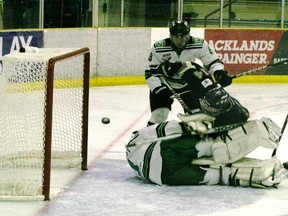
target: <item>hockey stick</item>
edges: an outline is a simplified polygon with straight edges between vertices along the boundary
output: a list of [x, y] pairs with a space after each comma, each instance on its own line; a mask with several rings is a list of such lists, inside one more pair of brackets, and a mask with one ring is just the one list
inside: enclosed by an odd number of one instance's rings
[[[275, 173], [274, 173], [272, 177], [272, 181], [275, 181], [273, 180], [277, 179], [281, 181], [288, 176], [288, 161], [283, 163], [283, 167], [286, 168], [279, 171], [281, 171], [281, 175], [279, 177], [279, 174]], [[288, 120], [288, 114], [287, 114], [282, 127], [281, 130], [281, 134], [278, 140], [278, 144], [280, 144], [281, 139], [285, 130]], [[273, 150], [271, 157], [273, 158], [276, 154], [278, 148], [277, 148]]]
[[[278, 140], [278, 143], [280, 143], [282, 137], [286, 127], [288, 120], [288, 114], [287, 114], [284, 122], [281, 130], [281, 134]], [[278, 148], [274, 149], [271, 157], [275, 156], [277, 151], [277, 149]]]
[[[174, 139], [180, 137], [184, 135], [190, 134], [191, 135], [197, 135], [198, 133], [194, 131], [193, 131], [190, 133], [175, 134], [164, 137], [162, 137], [151, 139], [144, 141], [140, 142], [136, 142], [137, 145], [149, 143], [160, 141]], [[210, 134], [220, 132], [227, 131], [238, 127], [244, 124], [245, 123], [238, 123], [236, 124], [225, 125], [217, 127], [216, 127], [209, 129], [208, 128], [207, 134]]]
[[[180, 97], [180, 95], [185, 94], [191, 92], [191, 90], [186, 90], [186, 91], [178, 93], [177, 93]], [[176, 97], [173, 95], [169, 98], [174, 99]]]
[[192, 114], [192, 112], [187, 105], [182, 99], [180, 96], [181, 95], [177, 93], [166, 80], [164, 76], [162, 75], [160, 76], [158, 76], [162, 83], [166, 85], [173, 95], [173, 97], [177, 99], [182, 106], [185, 112], [189, 114]]
[[243, 72], [239, 74], [233, 75], [231, 76], [233, 80], [234, 79], [245, 75], [247, 75], [259, 72], [267, 68], [273, 67], [278, 65], [283, 64], [286, 62], [288, 62], [288, 59], [274, 63], [271, 63], [267, 65], [264, 65], [264, 66], [249, 70], [245, 72]]

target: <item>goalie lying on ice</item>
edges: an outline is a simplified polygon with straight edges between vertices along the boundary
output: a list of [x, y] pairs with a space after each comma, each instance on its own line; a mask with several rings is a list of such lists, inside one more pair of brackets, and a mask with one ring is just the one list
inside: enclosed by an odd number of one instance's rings
[[[205, 139], [198, 135], [193, 135], [185, 123], [174, 120], [144, 128], [134, 132], [129, 142], [126, 146], [126, 157], [130, 166], [137, 172], [138, 176], [145, 180], [161, 185], [214, 185], [218, 184], [236, 186], [247, 186], [265, 188], [278, 185], [287, 174], [287, 171], [278, 159], [274, 157], [270, 159], [261, 160], [244, 157], [259, 146], [271, 149], [277, 148], [279, 136], [281, 135], [280, 128], [268, 118], [263, 118], [260, 120], [251, 120], [239, 127], [225, 132], [221, 132], [219, 136], [215, 137], [215, 134], [207, 134]], [[180, 135], [176, 138], [171, 135]]]

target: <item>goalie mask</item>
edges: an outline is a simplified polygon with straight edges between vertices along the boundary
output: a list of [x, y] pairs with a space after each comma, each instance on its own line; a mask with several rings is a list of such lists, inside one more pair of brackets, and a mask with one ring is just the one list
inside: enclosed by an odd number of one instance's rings
[[230, 110], [232, 106], [232, 101], [229, 94], [222, 88], [224, 87], [217, 87], [208, 91], [206, 95], [205, 95], [203, 99], [199, 99], [201, 108], [204, 113], [215, 117]]
[[173, 21], [171, 26], [169, 30], [170, 32], [170, 38], [174, 47], [180, 50], [181, 50], [185, 47], [188, 42], [190, 38], [190, 28], [187, 21], [183, 21], [183, 20], [181, 21]]

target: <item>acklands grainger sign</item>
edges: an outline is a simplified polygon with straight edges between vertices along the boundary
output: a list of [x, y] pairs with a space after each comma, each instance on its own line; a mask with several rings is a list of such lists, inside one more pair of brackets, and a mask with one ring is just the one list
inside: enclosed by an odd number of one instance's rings
[[[232, 74], [234, 74], [249, 70], [257, 67], [269, 64], [270, 62], [274, 63], [286, 59], [288, 55], [286, 47], [287, 47], [286, 42], [287, 32], [279, 30], [256, 30], [226, 29], [205, 29], [205, 38], [218, 55], [225, 65], [226, 69]], [[286, 73], [288, 64], [284, 64], [280, 66], [263, 70], [260, 74]]]

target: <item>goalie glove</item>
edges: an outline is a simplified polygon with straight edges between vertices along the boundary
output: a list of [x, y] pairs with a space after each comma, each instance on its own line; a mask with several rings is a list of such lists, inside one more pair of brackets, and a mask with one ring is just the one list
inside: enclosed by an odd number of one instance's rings
[[212, 128], [213, 121], [215, 120], [215, 117], [213, 117], [203, 113], [197, 113], [190, 115], [186, 115], [178, 113], [177, 116], [183, 123], [187, 124], [191, 131], [194, 131], [200, 134], [206, 134], [208, 130]]

